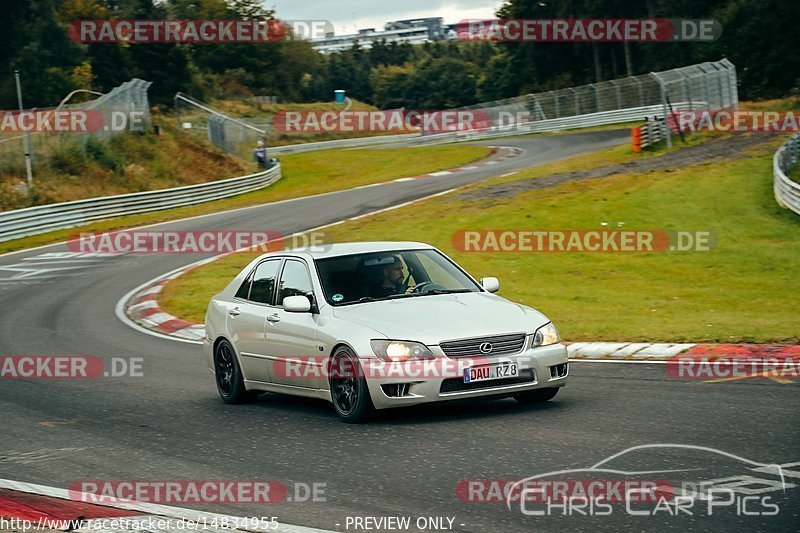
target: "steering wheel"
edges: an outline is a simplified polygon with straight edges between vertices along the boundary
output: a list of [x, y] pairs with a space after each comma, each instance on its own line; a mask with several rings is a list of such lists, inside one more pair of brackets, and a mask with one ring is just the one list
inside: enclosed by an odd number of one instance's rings
[[438, 289], [442, 290], [446, 290], [445, 286], [428, 281], [422, 282], [418, 284], [413, 288], [413, 292], [421, 293], [424, 294], [432, 291]]

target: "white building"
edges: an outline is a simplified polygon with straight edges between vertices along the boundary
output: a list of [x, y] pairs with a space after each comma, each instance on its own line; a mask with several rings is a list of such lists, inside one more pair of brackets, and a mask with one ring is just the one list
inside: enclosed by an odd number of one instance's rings
[[388, 43], [394, 42], [401, 43], [419, 44], [447, 38], [441, 17], [430, 17], [426, 18], [387, 22], [383, 31], [377, 31], [373, 28], [361, 29], [356, 34], [334, 35], [329, 35], [322, 39], [314, 39], [310, 41], [314, 49], [326, 54], [343, 51], [352, 48], [355, 43], [366, 49], [371, 48], [373, 43], [384, 40]]

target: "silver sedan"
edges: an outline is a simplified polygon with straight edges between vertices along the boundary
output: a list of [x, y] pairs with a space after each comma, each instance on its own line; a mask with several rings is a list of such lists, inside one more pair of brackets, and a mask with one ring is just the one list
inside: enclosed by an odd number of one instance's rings
[[430, 245], [412, 242], [338, 243], [317, 249], [302, 249], [264, 254], [243, 269], [220, 294], [213, 297], [206, 311], [204, 353], [223, 401], [239, 404], [265, 391], [320, 398], [330, 401], [339, 417], [349, 423], [367, 419], [374, 410], [461, 398], [511, 396], [524, 403], [548, 401], [565, 385], [568, 373], [567, 352], [554, 325], [538, 311], [493, 294], [500, 288], [497, 278], [488, 277], [477, 281], [450, 258]]

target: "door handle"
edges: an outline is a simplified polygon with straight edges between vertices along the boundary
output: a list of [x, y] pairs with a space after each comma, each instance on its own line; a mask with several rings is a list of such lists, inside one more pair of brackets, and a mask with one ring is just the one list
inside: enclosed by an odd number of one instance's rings
[[276, 314], [271, 315], [267, 316], [267, 321], [274, 323], [280, 322], [280, 317]]
[[228, 314], [233, 317], [238, 316], [240, 313], [237, 306], [228, 310]]

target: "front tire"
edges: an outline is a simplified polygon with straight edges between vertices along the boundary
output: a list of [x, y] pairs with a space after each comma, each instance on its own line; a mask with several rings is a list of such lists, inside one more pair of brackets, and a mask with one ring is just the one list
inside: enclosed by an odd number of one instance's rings
[[374, 412], [374, 407], [366, 381], [357, 358], [347, 347], [339, 347], [332, 357], [329, 382], [332, 402], [336, 413], [343, 422], [350, 423], [360, 423], [368, 420]]
[[228, 404], [238, 404], [245, 403], [253, 399], [254, 395], [245, 389], [242, 373], [232, 346], [227, 340], [220, 340], [214, 350], [214, 359], [215, 379], [218, 392], [223, 401]]
[[560, 389], [560, 387], [556, 387], [552, 388], [545, 388], [537, 389], [516, 394], [513, 396], [515, 400], [522, 404], [527, 404], [544, 403], [554, 398]]

